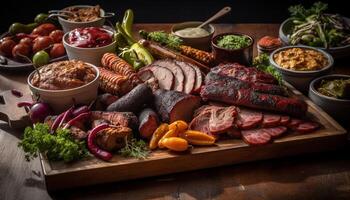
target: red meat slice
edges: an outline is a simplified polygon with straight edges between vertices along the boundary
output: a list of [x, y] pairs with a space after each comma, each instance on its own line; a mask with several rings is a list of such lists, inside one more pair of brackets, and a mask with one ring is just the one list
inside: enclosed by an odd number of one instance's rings
[[303, 122], [302, 120], [294, 118], [292, 118], [287, 125], [287, 127], [293, 130], [295, 130], [298, 125]]
[[162, 60], [158, 60], [151, 64], [169, 69], [173, 74], [174, 76], [174, 84], [172, 88], [172, 90], [183, 92], [184, 90], [185, 77], [181, 67], [174, 62], [176, 61], [166, 59]]
[[241, 131], [238, 129], [233, 127], [228, 130], [227, 131], [227, 135], [231, 137], [232, 138], [240, 139], [242, 136]]
[[153, 71], [152, 72], [157, 80], [158, 80], [159, 86], [162, 89], [169, 90], [173, 88], [174, 82], [174, 76], [172, 72], [168, 69], [160, 66], [154, 65], [152, 64], [151, 66], [143, 68], [142, 71], [147, 70]]
[[287, 131], [287, 128], [283, 126], [277, 126], [279, 127], [267, 128], [262, 128], [261, 131], [268, 133], [272, 138], [276, 138], [280, 136]]
[[206, 112], [206, 113], [201, 114], [194, 118], [189, 125], [189, 129], [191, 130], [195, 130], [203, 132], [209, 134], [211, 134], [209, 130], [209, 121], [211, 113], [210, 112]]
[[175, 61], [176, 64], [182, 69], [184, 76], [184, 87], [183, 92], [187, 93], [187, 94], [191, 93], [194, 89], [196, 82], [196, 72], [194, 68], [190, 65], [188, 63], [180, 61]]
[[226, 132], [229, 128], [233, 127], [237, 114], [237, 111], [235, 106], [225, 107], [212, 106], [211, 114], [209, 122], [209, 129], [210, 133], [214, 134], [218, 134]]
[[270, 134], [266, 132], [261, 130], [262, 129], [252, 129], [250, 130], [245, 130], [241, 131], [243, 140], [248, 144], [251, 145], [260, 145], [267, 144], [269, 141], [270, 143], [271, 138]]
[[266, 113], [265, 112], [263, 116], [262, 127], [275, 127], [279, 125], [281, 120], [281, 116], [276, 114]]
[[309, 133], [314, 131], [319, 128], [319, 124], [315, 122], [301, 122], [300, 124], [296, 126], [295, 130], [300, 133]]
[[251, 129], [257, 126], [261, 123], [263, 119], [263, 115], [262, 112], [245, 109], [240, 108], [239, 114], [238, 115], [237, 126], [241, 129], [245, 130], [247, 129]]
[[281, 118], [280, 125], [285, 126], [287, 126], [288, 125], [290, 121], [290, 117], [286, 115], [285, 116], [281, 116]]

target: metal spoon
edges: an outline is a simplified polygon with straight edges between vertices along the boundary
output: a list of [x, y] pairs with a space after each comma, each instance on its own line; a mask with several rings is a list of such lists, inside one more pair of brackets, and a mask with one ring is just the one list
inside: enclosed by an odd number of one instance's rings
[[197, 27], [195, 28], [200, 28], [212, 22], [225, 15], [231, 11], [231, 7], [227, 6], [228, 7], [225, 7], [219, 11], [214, 15], [210, 18], [201, 24]]

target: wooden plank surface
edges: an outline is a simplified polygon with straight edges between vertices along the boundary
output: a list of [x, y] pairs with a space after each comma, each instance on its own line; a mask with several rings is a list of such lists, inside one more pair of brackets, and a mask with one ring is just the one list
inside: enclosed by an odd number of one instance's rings
[[[20, 130], [10, 130], [6, 124], [0, 123], [0, 199], [72, 199], [137, 199], [256, 199], [350, 199], [350, 162], [348, 158], [349, 144], [343, 149], [325, 153], [311, 154], [243, 164], [208, 169], [149, 178], [139, 180], [113, 183], [61, 191], [57, 193], [48, 193], [45, 187], [43, 175], [38, 158], [30, 162], [25, 162], [23, 153], [17, 147], [17, 143], [22, 134]], [[236, 31], [248, 33], [256, 39], [264, 35], [277, 35], [278, 24], [236, 24], [234, 25], [216, 25], [217, 32]], [[0, 73], [0, 91], [8, 90], [14, 88], [21, 89], [27, 89], [25, 82], [26, 73], [7, 74]], [[350, 74], [347, 58], [345, 62], [337, 61], [336, 66], [336, 72]], [[153, 24], [152, 27], [156, 29], [168, 29], [171, 25], [161, 24]], [[136, 29], [147, 27], [149, 25], [136, 25]], [[69, 181], [75, 177], [70, 177]]]

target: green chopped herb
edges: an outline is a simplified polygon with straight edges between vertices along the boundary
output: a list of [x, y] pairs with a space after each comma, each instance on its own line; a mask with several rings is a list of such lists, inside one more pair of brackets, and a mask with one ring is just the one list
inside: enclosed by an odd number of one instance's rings
[[225, 35], [219, 38], [218, 37], [217, 44], [218, 46], [223, 48], [232, 50], [244, 48], [250, 45], [252, 41], [251, 40], [251, 39], [246, 36], [236, 35]]
[[125, 157], [132, 157], [140, 159], [144, 159], [148, 157], [150, 153], [150, 151], [148, 148], [146, 143], [142, 140], [138, 140], [134, 138], [126, 142], [126, 146], [119, 151], [120, 154]]
[[34, 158], [38, 156], [38, 152], [45, 154], [49, 160], [53, 160], [57, 161], [62, 160], [65, 162], [69, 162], [80, 159], [88, 155], [88, 151], [85, 144], [85, 141], [80, 141], [74, 140], [71, 136], [69, 129], [58, 129], [55, 134], [50, 134], [50, 129], [48, 125], [44, 123], [38, 123], [34, 125], [34, 128], [30, 127], [27, 127], [24, 132], [24, 136], [22, 140], [17, 145], [22, 148], [25, 153], [25, 158], [29, 161]]

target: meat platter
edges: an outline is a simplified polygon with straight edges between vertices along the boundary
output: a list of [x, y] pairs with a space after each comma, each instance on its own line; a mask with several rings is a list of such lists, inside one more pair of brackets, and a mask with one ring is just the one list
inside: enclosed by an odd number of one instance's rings
[[[246, 162], [308, 153], [319, 152], [335, 149], [340, 147], [346, 143], [346, 131], [326, 113], [296, 90], [292, 86], [288, 85], [294, 95], [301, 97], [308, 103], [308, 115], [325, 127], [310, 134], [302, 135], [291, 133], [284, 137], [276, 140], [270, 144], [262, 146], [249, 146], [241, 140], [233, 139], [217, 142], [216, 146], [195, 148], [188, 154], [183, 154], [179, 155], [168, 152], [162, 150], [158, 150], [151, 153], [150, 157], [145, 160], [126, 158], [117, 155], [113, 157], [112, 161], [108, 163], [95, 158], [85, 160], [75, 163], [69, 164], [65, 164], [61, 162], [51, 162], [41, 155], [41, 164], [44, 172], [47, 188], [50, 190], [54, 190], [94, 184], [134, 179], [200, 169]], [[69, 177], [75, 177], [74, 179]]]
[[[262, 54], [255, 58], [253, 64], [246, 52], [252, 52], [253, 38], [244, 34], [228, 33], [216, 36], [212, 46], [213, 52], [207, 52], [185, 43], [177, 33], [170, 34], [164, 31], [139, 32], [140, 39], [136, 39], [132, 24], [134, 14], [130, 9], [125, 12], [123, 23], [117, 22], [114, 32], [100, 27], [81, 27], [68, 31], [62, 39], [70, 60], [48, 63], [39, 62], [40, 66], [28, 76], [27, 83], [32, 93], [33, 101], [18, 102], [16, 107], [25, 108], [32, 123], [24, 131], [24, 135], [18, 146], [24, 150], [26, 159], [40, 158], [48, 190], [56, 190], [80, 186], [147, 177], [245, 162], [335, 149], [346, 143], [346, 131], [326, 113], [284, 80], [276, 68], [268, 61], [275, 57]], [[333, 59], [324, 51], [298, 49], [313, 59], [322, 59], [323, 62], [309, 63], [312, 67], [320, 70], [332, 64]], [[276, 38], [265, 37], [263, 43], [268, 45], [270, 40], [276, 46]], [[97, 7], [91, 7], [98, 19]], [[203, 28], [199, 34], [211, 34]], [[20, 98], [20, 90], [11, 93]], [[79, 7], [78, 12], [87, 10]]]

